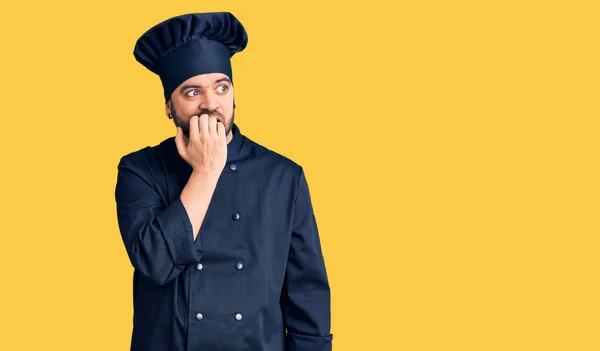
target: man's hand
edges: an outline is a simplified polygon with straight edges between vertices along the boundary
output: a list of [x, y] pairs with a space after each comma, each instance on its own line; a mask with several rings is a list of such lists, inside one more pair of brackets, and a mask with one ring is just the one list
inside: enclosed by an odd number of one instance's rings
[[206, 113], [199, 117], [195, 116], [191, 117], [189, 123], [189, 139], [186, 144], [183, 132], [181, 128], [177, 126], [177, 133], [175, 139], [176, 144], [179, 155], [189, 164], [190, 164], [195, 172], [200, 172], [212, 175], [220, 175], [225, 166], [227, 157], [227, 146], [225, 130], [223, 123], [217, 121], [217, 117], [209, 117]]

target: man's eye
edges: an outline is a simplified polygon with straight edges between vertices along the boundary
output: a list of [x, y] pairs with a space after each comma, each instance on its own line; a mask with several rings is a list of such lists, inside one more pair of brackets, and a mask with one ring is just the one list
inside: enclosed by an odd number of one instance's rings
[[186, 95], [190, 97], [199, 95], [199, 91], [197, 90], [192, 90], [190, 91], [186, 94]]
[[223, 93], [227, 91], [227, 86], [223, 85], [220, 86], [216, 89], [221, 93]]

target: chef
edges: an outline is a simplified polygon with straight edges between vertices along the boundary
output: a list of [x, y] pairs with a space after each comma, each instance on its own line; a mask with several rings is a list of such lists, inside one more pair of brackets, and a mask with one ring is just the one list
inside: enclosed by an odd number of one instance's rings
[[231, 57], [246, 47], [248, 39], [245, 29], [235, 16], [227, 12], [185, 14], [168, 19], [152, 27], [137, 40], [134, 50], [136, 60], [160, 78], [164, 92], [166, 114], [176, 125], [176, 135], [122, 156], [119, 162], [115, 193], [118, 224], [123, 243], [133, 268], [133, 325], [131, 351], [332, 351], [332, 335], [330, 331], [330, 289], [305, 171], [299, 164], [255, 142], [243, 134], [234, 121], [235, 106]]

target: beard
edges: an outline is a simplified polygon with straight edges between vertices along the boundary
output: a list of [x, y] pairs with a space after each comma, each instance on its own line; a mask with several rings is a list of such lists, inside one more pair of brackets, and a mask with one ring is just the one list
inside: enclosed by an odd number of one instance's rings
[[[234, 123], [235, 112], [235, 108], [234, 108], [230, 119], [228, 124], [224, 115], [216, 111], [212, 111], [207, 109], [202, 109], [196, 116], [201, 116], [202, 114], [206, 114], [210, 117], [216, 117], [218, 122], [222, 122], [225, 127], [225, 136], [229, 135]], [[177, 112], [175, 106], [171, 100], [171, 112], [174, 123], [176, 127], [181, 127], [184, 134], [187, 139], [189, 139], [189, 123], [184, 122], [183, 120]]]

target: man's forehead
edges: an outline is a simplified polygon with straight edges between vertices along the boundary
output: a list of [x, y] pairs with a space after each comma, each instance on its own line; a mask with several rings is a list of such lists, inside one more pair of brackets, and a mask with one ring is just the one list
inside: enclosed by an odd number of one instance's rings
[[207, 74], [202, 74], [194, 76], [190, 78], [183, 82], [180, 86], [191, 85], [201, 85], [199, 86], [211, 85], [217, 82], [225, 81], [230, 83], [230, 80], [228, 76], [222, 73], [205, 73]]

